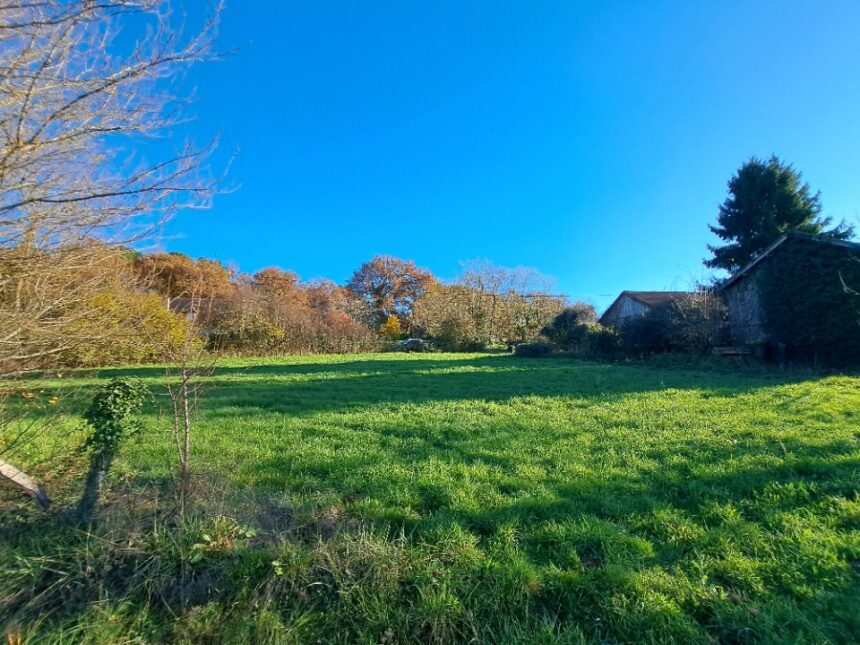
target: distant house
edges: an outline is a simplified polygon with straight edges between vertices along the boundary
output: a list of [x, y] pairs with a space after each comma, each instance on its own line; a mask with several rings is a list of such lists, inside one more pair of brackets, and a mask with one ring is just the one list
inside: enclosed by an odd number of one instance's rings
[[656, 307], [675, 301], [689, 295], [686, 291], [623, 291], [600, 317], [599, 321], [603, 326], [615, 327], [631, 319], [639, 317]]
[[228, 301], [222, 298], [194, 297], [166, 297], [166, 306], [169, 311], [183, 316], [190, 320], [196, 320], [201, 317], [208, 318], [214, 314], [224, 312], [228, 307]]
[[200, 311], [210, 305], [212, 300], [199, 298], [181, 297], [166, 297], [166, 306], [169, 311], [184, 316], [190, 320], [196, 318]]
[[[773, 344], [787, 346], [804, 344], [855, 343], [860, 334], [857, 316], [851, 317], [853, 297], [847, 288], [856, 278], [860, 264], [860, 244], [824, 238], [802, 233], [789, 233], [780, 237], [754, 260], [739, 270], [719, 287], [727, 304], [732, 342], [737, 345]], [[764, 287], [768, 279], [773, 279], [781, 288], [778, 293], [767, 296]], [[820, 329], [827, 329], [831, 338], [825, 338]], [[786, 262], [792, 258], [798, 258], [793, 264]], [[790, 327], [800, 328], [789, 334]], [[839, 315], [846, 308], [849, 315]]]

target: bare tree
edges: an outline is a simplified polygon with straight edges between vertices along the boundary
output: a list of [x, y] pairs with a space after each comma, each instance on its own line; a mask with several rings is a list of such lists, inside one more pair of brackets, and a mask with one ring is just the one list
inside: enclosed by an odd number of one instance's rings
[[189, 491], [191, 476], [192, 434], [195, 415], [207, 378], [211, 376], [217, 364], [217, 354], [206, 350], [204, 339], [206, 331], [204, 327], [212, 318], [212, 310], [216, 302], [212, 295], [211, 287], [201, 278], [197, 286], [192, 288], [181, 312], [187, 320], [182, 337], [175, 342], [163, 344], [161, 357], [165, 365], [165, 385], [171, 408], [171, 433], [176, 450], [179, 502], [180, 513], [184, 513]]
[[455, 284], [463, 288], [470, 295], [468, 306], [470, 316], [475, 322], [479, 338], [485, 342], [524, 340], [535, 334], [563, 308], [565, 298], [551, 295], [556, 281], [533, 268], [521, 267], [510, 268], [496, 265], [487, 260], [478, 259], [463, 262], [460, 276], [455, 280]]
[[521, 267], [511, 268], [502, 267], [485, 260], [474, 260], [462, 263], [463, 271], [451, 284], [437, 284], [428, 289], [415, 303], [415, 321], [423, 330], [448, 347], [473, 347], [482, 344], [501, 342], [521, 342], [535, 337], [564, 307], [566, 300], [565, 296], [553, 295], [554, 280], [534, 269]]
[[191, 333], [196, 327], [191, 326], [186, 343], [174, 354], [168, 357], [170, 361], [166, 370], [166, 390], [171, 403], [172, 419], [171, 433], [174, 440], [178, 468], [177, 473], [179, 481], [179, 503], [180, 513], [184, 513], [188, 497], [191, 477], [192, 434], [195, 414], [204, 390], [205, 380], [213, 374], [216, 364], [216, 360], [213, 354], [205, 352], [198, 336]]
[[[198, 146], [185, 144], [165, 155], [166, 144], [148, 145], [171, 136], [183, 120], [190, 97], [175, 93], [177, 84], [170, 82], [193, 64], [213, 58], [213, 42], [219, 8], [191, 38], [183, 38], [165, 0], [0, 0], [0, 380], [41, 368], [66, 349], [98, 332], [73, 324], [83, 316], [92, 316], [91, 296], [100, 289], [106, 272], [100, 271], [125, 245], [150, 233], [180, 209], [208, 207], [218, 182], [206, 172], [206, 162], [216, 142]], [[5, 439], [0, 419], [0, 455]], [[139, 33], [128, 33], [132, 24], [140, 29]], [[9, 468], [0, 460], [0, 474]]]

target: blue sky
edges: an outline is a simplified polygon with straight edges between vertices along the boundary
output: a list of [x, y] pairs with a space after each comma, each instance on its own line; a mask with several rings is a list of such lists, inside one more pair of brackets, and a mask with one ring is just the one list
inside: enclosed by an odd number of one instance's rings
[[[683, 288], [706, 275], [700, 263], [712, 238], [707, 228], [725, 195], [727, 179], [747, 157], [775, 153], [794, 164], [822, 195], [825, 213], [857, 223], [860, 206], [860, 2], [464, 2], [232, 0], [224, 12], [219, 44], [239, 51], [222, 62], [197, 69], [182, 83], [197, 90], [196, 119], [187, 130], [200, 140], [219, 132], [223, 140], [217, 161], [238, 148], [229, 178], [238, 189], [218, 198], [212, 211], [181, 214], [170, 226], [164, 248], [236, 263], [247, 272], [274, 264], [297, 271], [304, 279], [322, 275], [342, 282], [363, 261], [380, 252], [412, 259], [444, 278], [456, 274], [459, 260], [487, 258], [498, 264], [532, 266], [558, 279], [558, 291], [605, 307], [620, 290]], [[185, 0], [184, 11], [198, 17], [211, 3]]]

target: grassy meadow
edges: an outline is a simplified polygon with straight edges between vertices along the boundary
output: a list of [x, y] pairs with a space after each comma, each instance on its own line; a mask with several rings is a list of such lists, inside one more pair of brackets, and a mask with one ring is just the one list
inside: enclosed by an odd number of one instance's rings
[[[169, 407], [160, 387], [163, 369], [140, 367], [52, 375], [21, 386], [35, 393], [32, 415], [49, 413], [43, 402], [121, 374], [141, 377], [156, 394], [146, 409], [145, 431], [127, 442], [113, 471], [98, 525], [88, 531], [40, 514], [4, 487], [0, 541], [0, 625], [22, 642], [570, 643], [595, 642], [764, 643], [840, 643], [860, 641], [860, 378], [773, 371], [598, 364], [566, 359], [530, 359], [484, 354], [376, 354], [222, 361], [207, 382], [193, 437], [194, 499], [184, 519], [175, 513]], [[60, 516], [79, 492], [86, 456], [77, 451], [85, 436], [78, 414], [58, 416], [15, 457], [46, 480]]]

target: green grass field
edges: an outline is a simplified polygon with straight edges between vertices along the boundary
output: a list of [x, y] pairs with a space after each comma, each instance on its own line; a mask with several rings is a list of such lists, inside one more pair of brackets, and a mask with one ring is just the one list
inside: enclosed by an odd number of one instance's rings
[[[0, 537], [0, 623], [29, 642], [522, 642], [844, 643], [860, 641], [860, 377], [607, 365], [563, 359], [523, 359], [501, 355], [379, 354], [223, 362], [209, 382], [194, 434], [195, 504], [187, 519], [175, 518], [170, 482], [173, 466], [166, 401], [158, 397], [147, 409], [147, 431], [125, 444], [98, 527], [90, 533], [32, 513], [3, 488], [8, 509]], [[83, 441], [76, 416], [68, 414], [17, 456], [51, 482], [60, 509], [77, 495], [85, 456], [67, 453]], [[161, 369], [127, 368], [53, 378], [29, 385], [46, 398], [121, 374], [143, 377], [159, 393]]]

